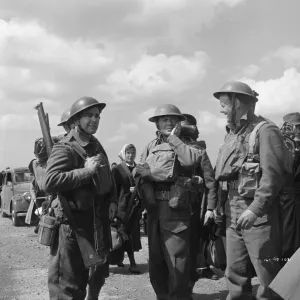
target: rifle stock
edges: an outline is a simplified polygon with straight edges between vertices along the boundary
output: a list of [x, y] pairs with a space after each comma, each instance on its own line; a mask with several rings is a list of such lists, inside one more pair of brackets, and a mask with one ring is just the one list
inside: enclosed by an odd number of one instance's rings
[[[68, 201], [65, 197], [58, 193], [58, 197], [60, 198], [63, 210], [75, 232], [76, 239], [86, 268], [90, 268], [92, 266], [106, 263], [106, 258], [98, 255], [93, 246], [87, 239], [86, 234], [83, 230], [78, 229], [76, 225], [69, 207]], [[38, 116], [44, 141], [46, 146], [48, 158], [51, 154], [53, 146], [53, 142], [50, 133], [49, 119], [48, 114], [45, 114], [43, 106], [43, 102], [35, 106], [38, 112]]]

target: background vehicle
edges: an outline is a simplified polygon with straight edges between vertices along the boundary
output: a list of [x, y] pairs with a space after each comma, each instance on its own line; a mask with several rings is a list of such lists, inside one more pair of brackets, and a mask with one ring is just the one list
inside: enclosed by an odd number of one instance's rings
[[31, 196], [29, 191], [33, 176], [30, 172], [28, 168], [24, 167], [25, 168], [20, 168], [6, 169], [2, 180], [1, 203], [1, 213], [2, 217], [11, 216], [13, 225], [18, 226], [22, 225], [24, 221], [23, 219], [26, 215], [31, 200]]

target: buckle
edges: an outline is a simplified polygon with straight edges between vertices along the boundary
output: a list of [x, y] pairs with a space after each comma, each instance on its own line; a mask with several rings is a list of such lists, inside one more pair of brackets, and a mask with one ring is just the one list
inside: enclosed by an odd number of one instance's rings
[[169, 200], [169, 191], [161, 191], [161, 200]]

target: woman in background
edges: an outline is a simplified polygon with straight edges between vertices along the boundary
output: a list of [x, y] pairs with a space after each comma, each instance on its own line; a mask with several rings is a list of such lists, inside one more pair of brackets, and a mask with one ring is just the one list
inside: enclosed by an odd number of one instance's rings
[[[130, 198], [135, 186], [135, 182], [132, 176], [132, 171], [136, 165], [135, 161], [136, 153], [136, 147], [132, 144], [126, 144], [122, 149], [119, 155], [122, 162], [112, 169], [112, 171], [115, 181], [117, 190], [118, 200], [118, 216], [122, 219], [124, 218], [128, 202]], [[140, 213], [138, 213], [135, 220], [128, 240], [125, 241], [124, 246], [126, 252], [127, 252], [130, 263], [129, 269], [131, 273], [139, 274], [140, 272], [136, 264], [134, 256], [134, 252], [138, 252], [141, 248], [140, 225]]]

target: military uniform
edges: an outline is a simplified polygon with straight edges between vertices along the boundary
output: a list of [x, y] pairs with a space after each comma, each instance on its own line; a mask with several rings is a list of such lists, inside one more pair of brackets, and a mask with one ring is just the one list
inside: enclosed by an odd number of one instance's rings
[[[279, 226], [278, 221], [279, 213], [278, 208], [279, 202], [278, 195], [283, 185], [285, 168], [284, 167], [284, 146], [282, 136], [279, 130], [275, 125], [267, 124], [262, 127], [259, 132], [259, 137], [256, 142], [256, 147], [255, 152], [259, 154], [262, 173], [258, 188], [253, 199], [240, 196], [238, 190], [238, 184], [237, 180], [229, 180], [228, 183], [229, 188], [228, 199], [225, 210], [227, 222], [227, 229], [226, 233], [227, 245], [227, 261], [226, 278], [229, 291], [228, 299], [251, 299], [252, 295], [251, 280], [251, 263], [252, 263], [260, 282], [257, 299], [271, 299], [268, 289], [268, 286], [274, 278], [280, 269], [280, 251]], [[232, 140], [236, 141], [235, 145], [240, 141], [245, 141], [254, 127], [261, 119], [255, 116], [252, 118], [245, 118], [233, 133], [232, 130], [226, 137], [224, 145], [221, 147], [216, 167], [218, 169], [221, 160], [220, 156], [225, 155], [226, 148]], [[250, 230], [239, 230], [236, 225], [239, 218], [243, 212], [249, 208], [258, 218]], [[247, 153], [247, 144], [242, 142], [237, 150], [242, 152], [233, 154], [241, 157]]]
[[95, 246], [95, 250], [107, 261], [104, 265], [98, 266], [89, 272], [85, 267], [75, 235], [74, 230], [65, 217], [60, 225], [56, 243], [52, 247], [51, 251], [48, 278], [48, 283], [50, 298], [51, 300], [60, 299], [84, 299], [86, 295], [86, 288], [88, 284], [98, 291], [96, 298], [109, 273], [109, 267], [107, 259], [110, 249], [109, 206], [111, 202], [117, 202], [114, 187], [111, 192], [103, 196], [99, 196], [95, 191], [92, 180], [93, 174], [90, 170], [84, 167], [84, 159], [67, 143], [72, 142], [77, 142], [86, 152], [88, 157], [94, 156], [100, 153], [106, 155], [98, 140], [92, 136], [89, 142], [83, 142], [75, 130], [71, 130], [69, 134], [53, 147], [52, 153], [48, 161], [45, 179], [45, 190], [48, 192], [56, 192], [60, 193], [67, 198], [77, 227], [85, 230], [88, 239], [91, 244]]
[[[158, 300], [190, 300], [191, 296], [189, 290], [190, 268], [190, 233], [191, 211], [189, 192], [185, 193], [185, 199], [180, 199], [181, 203], [181, 207], [175, 208], [170, 207], [168, 195], [175, 183], [160, 183], [156, 182], [154, 185], [156, 200], [156, 207], [148, 211], [148, 220], [149, 260], [149, 270], [150, 280]], [[180, 164], [179, 175], [183, 180], [189, 178], [193, 175], [193, 169], [199, 162], [205, 150], [198, 147], [196, 143], [189, 143], [183, 139], [180, 139], [176, 136], [172, 135], [168, 137], [167, 142], [173, 149], [178, 158]], [[151, 150], [157, 145], [164, 143], [159, 134], [158, 138], [151, 142], [142, 153], [140, 163], [144, 163]]]
[[[279, 193], [283, 187], [286, 170], [286, 149], [282, 135], [278, 127], [273, 123], [261, 117], [257, 117], [254, 113], [254, 104], [257, 100], [258, 94], [247, 85], [241, 82], [229, 82], [223, 86], [219, 92], [214, 93], [215, 97], [221, 101], [222, 110], [227, 116], [230, 130], [225, 138], [225, 142], [220, 148], [216, 164], [216, 180], [228, 182], [228, 200], [225, 205], [225, 210], [227, 227], [226, 234], [226, 242], [227, 266], [225, 275], [229, 292], [227, 300], [252, 299], [252, 293], [251, 278], [253, 273], [252, 265], [260, 282], [256, 296], [258, 300], [276, 299], [276, 297], [268, 287], [281, 268], [280, 262], [281, 246], [279, 222]], [[236, 114], [236, 105], [238, 99], [240, 101], [239, 114], [244, 110], [243, 115], [237, 119]], [[252, 145], [252, 139], [251, 132], [257, 128], [254, 145]], [[239, 220], [243, 213], [242, 225], [238, 225]], [[248, 146], [251, 140], [251, 148]], [[249, 152], [253, 146], [253, 152]], [[243, 214], [246, 210], [248, 215]]]

